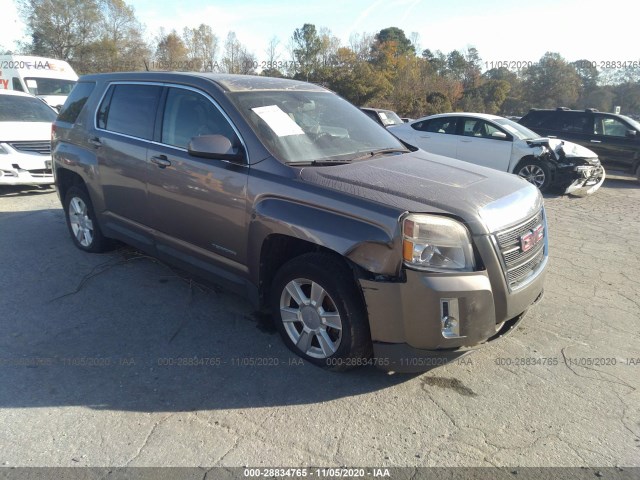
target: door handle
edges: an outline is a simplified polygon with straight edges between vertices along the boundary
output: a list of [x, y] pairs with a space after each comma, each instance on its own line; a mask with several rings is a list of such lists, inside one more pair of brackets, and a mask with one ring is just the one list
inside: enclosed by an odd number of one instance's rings
[[429, 135], [420, 135], [421, 138], [431, 138], [431, 136]]
[[89, 139], [89, 143], [95, 147], [97, 148], [102, 146], [102, 144], [101, 140], [97, 137], [93, 137]]
[[469, 139], [461, 139], [460, 141], [464, 143], [470, 143], [473, 141]]
[[163, 169], [171, 165], [171, 161], [164, 155], [160, 155], [158, 156], [152, 156], [150, 160], [152, 160], [150, 161], [158, 166], [158, 167]]
[[601, 143], [601, 141], [599, 140], [593, 140], [593, 139], [589, 141], [592, 143]]

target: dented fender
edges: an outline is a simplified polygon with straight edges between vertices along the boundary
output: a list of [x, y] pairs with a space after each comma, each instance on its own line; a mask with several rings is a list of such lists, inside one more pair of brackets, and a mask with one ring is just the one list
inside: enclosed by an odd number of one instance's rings
[[[395, 276], [399, 274], [401, 266], [401, 254], [399, 226], [398, 221], [379, 224], [322, 207], [302, 203], [289, 199], [272, 197], [261, 200], [255, 207], [250, 219], [249, 232], [249, 256], [249, 265], [258, 266], [260, 262], [259, 258], [262, 244], [269, 235], [278, 234], [300, 239], [331, 250], [345, 257], [363, 269], [374, 274]], [[252, 268], [252, 276], [257, 283], [258, 268]]]

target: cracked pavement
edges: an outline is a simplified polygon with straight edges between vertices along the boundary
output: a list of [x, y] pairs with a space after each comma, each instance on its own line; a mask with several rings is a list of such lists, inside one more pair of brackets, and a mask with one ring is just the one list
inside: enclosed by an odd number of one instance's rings
[[[532, 308], [518, 330], [509, 337], [458, 361], [420, 375], [389, 375], [370, 367], [341, 374], [329, 373], [299, 361], [242, 298], [194, 283], [158, 262], [127, 250], [103, 255], [88, 255], [72, 247], [55, 191], [11, 188], [0, 190], [0, 250], [3, 254], [0, 292], [0, 466], [476, 466], [640, 466], [640, 187], [630, 178], [612, 175], [597, 194], [586, 198], [548, 196], [545, 201], [549, 220], [551, 260], [543, 300]], [[209, 364], [193, 365], [193, 358]]]

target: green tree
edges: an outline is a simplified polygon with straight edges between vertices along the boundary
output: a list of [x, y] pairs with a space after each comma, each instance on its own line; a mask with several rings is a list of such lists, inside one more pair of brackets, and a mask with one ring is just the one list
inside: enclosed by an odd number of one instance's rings
[[524, 99], [528, 101], [530, 107], [547, 108], [553, 108], [559, 106], [575, 106], [581, 92], [581, 80], [574, 66], [570, 64], [557, 53], [548, 52], [537, 62], [524, 70], [523, 95]]
[[415, 56], [416, 52], [415, 47], [407, 37], [402, 29], [395, 27], [389, 27], [384, 29], [383, 29], [375, 35], [372, 47], [373, 56], [376, 57], [378, 52], [385, 43], [392, 42], [396, 43], [396, 49], [397, 55], [410, 55]]
[[292, 37], [293, 49], [294, 57], [297, 63], [297, 68], [300, 78], [308, 81], [310, 76], [318, 66], [318, 57], [322, 49], [322, 41], [317, 32], [315, 25], [311, 24], [304, 24], [303, 27], [295, 30]]
[[31, 38], [31, 43], [26, 46], [27, 53], [61, 59], [79, 66], [81, 71], [87, 46], [99, 39], [101, 12], [98, 0], [19, 0], [18, 5], [20, 12], [26, 23], [27, 31]]

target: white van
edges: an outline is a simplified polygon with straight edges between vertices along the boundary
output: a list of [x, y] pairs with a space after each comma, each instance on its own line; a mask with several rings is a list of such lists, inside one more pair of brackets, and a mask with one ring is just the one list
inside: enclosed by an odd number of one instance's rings
[[28, 92], [41, 98], [54, 108], [62, 106], [77, 80], [78, 76], [67, 62], [50, 58], [15, 55], [0, 55], [0, 89]]

